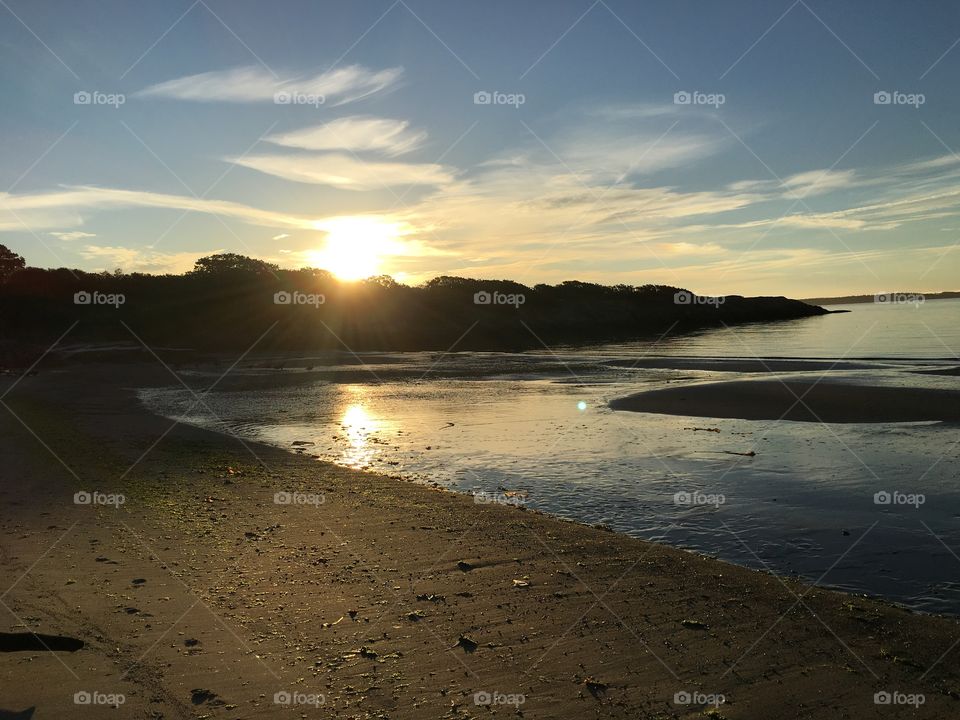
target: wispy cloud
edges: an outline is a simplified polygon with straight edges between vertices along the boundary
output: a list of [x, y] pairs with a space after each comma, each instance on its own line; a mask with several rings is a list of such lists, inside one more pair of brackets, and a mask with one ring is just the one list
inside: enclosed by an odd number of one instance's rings
[[655, 245], [657, 252], [671, 256], [713, 256], [727, 253], [730, 250], [717, 243], [711, 242], [698, 243], [684, 242], [673, 242], [669, 243], [658, 243]]
[[394, 86], [402, 76], [403, 70], [398, 67], [375, 71], [359, 65], [348, 66], [310, 76], [297, 75], [275, 76], [262, 67], [254, 65], [197, 74], [174, 79], [150, 86], [136, 93], [139, 97], [157, 97], [199, 102], [224, 102], [243, 103], [274, 102], [278, 93], [295, 94], [324, 97], [326, 103], [335, 106], [354, 101]]
[[0, 231], [23, 231], [26, 226], [34, 231], [82, 225], [84, 213], [136, 207], [151, 208], [162, 208], [204, 213], [233, 218], [249, 224], [275, 228], [312, 228], [316, 219], [256, 208], [235, 202], [133, 190], [80, 186], [49, 192], [14, 194], [0, 193]]
[[737, 181], [729, 185], [729, 189], [739, 191], [773, 193], [780, 192], [784, 198], [791, 200], [799, 200], [840, 190], [877, 184], [877, 180], [865, 178], [853, 170], [820, 169], [805, 171], [788, 176], [781, 181], [776, 179], [750, 180]]
[[97, 264], [100, 269], [111, 270], [118, 267], [127, 272], [139, 272], [156, 274], [173, 273], [182, 273], [192, 269], [198, 258], [224, 251], [217, 249], [201, 252], [166, 253], [144, 248], [132, 248], [116, 246], [106, 246], [86, 245], [78, 253], [86, 259]]
[[334, 120], [324, 124], [269, 136], [265, 140], [279, 145], [310, 150], [344, 150], [356, 152], [375, 151], [395, 156], [409, 152], [419, 147], [427, 137], [427, 132], [409, 130], [409, 122], [392, 119], [357, 116], [352, 116]]
[[49, 232], [50, 235], [60, 240], [69, 241], [96, 237], [96, 233], [91, 233], [80, 231], [69, 231], [67, 232], [61, 231], [59, 232]]
[[337, 153], [285, 155], [276, 154], [250, 155], [226, 160], [260, 172], [296, 182], [326, 185], [343, 189], [360, 191], [381, 189], [394, 186], [415, 185], [446, 185], [454, 180], [453, 171], [439, 164], [421, 164], [369, 161], [365, 161], [353, 156]]

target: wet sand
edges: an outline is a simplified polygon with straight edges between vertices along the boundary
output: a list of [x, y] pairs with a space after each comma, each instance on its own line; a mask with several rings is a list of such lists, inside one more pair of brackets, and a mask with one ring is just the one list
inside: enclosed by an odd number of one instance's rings
[[[159, 365], [70, 367], [25, 379], [3, 400], [15, 414], [0, 408], [0, 460], [4, 468], [0, 554], [4, 577], [1, 633], [33, 631], [84, 641], [75, 652], [0, 651], [0, 711], [36, 709], [35, 717], [208, 717], [475, 718], [521, 714], [524, 718], [823, 718], [952, 717], [960, 710], [955, 644], [960, 626], [952, 619], [916, 615], [884, 603], [823, 589], [498, 503], [477, 504], [469, 497], [321, 463], [310, 458], [177, 424], [145, 412], [134, 399], [133, 388], [175, 382]], [[74, 705], [77, 691], [124, 695], [122, 708]], [[924, 695], [919, 709], [874, 704], [877, 692]], [[123, 505], [76, 505], [74, 492], [123, 493]], [[276, 705], [277, 692], [317, 705]], [[866, 527], [851, 529], [851, 549], [870, 532]], [[702, 701], [721, 694], [726, 700], [715, 710]]]
[[936, 389], [853, 385], [830, 381], [799, 381], [763, 380], [694, 384], [639, 393], [611, 401], [609, 407], [619, 410], [699, 417], [732, 418], [751, 420], [786, 420], [807, 422], [862, 423], [929, 421], [960, 422], [960, 392]]

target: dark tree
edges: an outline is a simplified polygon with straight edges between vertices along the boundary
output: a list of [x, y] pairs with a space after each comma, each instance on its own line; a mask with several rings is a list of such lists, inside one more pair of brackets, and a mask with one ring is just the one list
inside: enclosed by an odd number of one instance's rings
[[5, 246], [0, 244], [0, 283], [6, 282], [15, 272], [22, 270], [25, 266], [25, 261], [23, 257], [15, 253]]
[[[130, 327], [149, 344], [206, 351], [246, 351], [255, 347], [257, 352], [352, 350], [529, 350], [552, 344], [633, 341], [705, 326], [805, 317], [826, 311], [784, 298], [726, 297], [722, 303], [693, 302], [691, 292], [665, 285], [601, 285], [579, 281], [531, 287], [506, 279], [492, 280], [443, 276], [412, 287], [383, 276], [345, 283], [318, 269], [287, 270], [270, 263], [232, 253], [222, 253], [199, 259], [194, 270], [184, 275], [150, 275], [112, 272], [90, 273], [79, 270], [24, 268], [23, 259], [0, 245], [0, 348], [6, 340], [45, 343], [79, 320], [71, 339], [110, 342], [130, 339]], [[95, 293], [125, 297], [119, 306], [76, 302], [77, 295]]]
[[260, 260], [233, 253], [221, 253], [197, 259], [192, 274], [208, 276], [231, 274], [260, 275], [275, 275], [280, 268], [276, 265]]

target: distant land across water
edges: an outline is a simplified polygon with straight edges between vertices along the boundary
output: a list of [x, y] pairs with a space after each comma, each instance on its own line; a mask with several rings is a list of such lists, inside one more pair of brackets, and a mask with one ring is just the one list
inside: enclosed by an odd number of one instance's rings
[[960, 291], [949, 291], [930, 293], [897, 291], [863, 295], [855, 295], [831, 297], [805, 298], [802, 302], [815, 305], [830, 305], [847, 304], [868, 303], [875, 302], [878, 295], [893, 296], [922, 296], [925, 301], [930, 300], [955, 299], [960, 297]]

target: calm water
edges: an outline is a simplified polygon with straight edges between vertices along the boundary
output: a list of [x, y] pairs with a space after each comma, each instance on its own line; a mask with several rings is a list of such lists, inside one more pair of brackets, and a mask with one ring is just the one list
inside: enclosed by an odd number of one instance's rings
[[[515, 355], [493, 353], [369, 355], [370, 366], [345, 372], [346, 356], [304, 360], [300, 365], [328, 365], [289, 384], [296, 371], [238, 370], [233, 373], [283, 377], [286, 383], [268, 389], [216, 391], [207, 396], [214, 414], [197, 411], [182, 418], [187, 422], [232, 432], [289, 448], [296, 441], [313, 443], [306, 450], [325, 460], [479, 494], [480, 502], [516, 490], [526, 505], [581, 522], [602, 523], [618, 531], [708, 553], [744, 565], [818, 580], [823, 584], [881, 596], [921, 610], [960, 614], [960, 509], [957, 496], [958, 426], [938, 423], [830, 424], [703, 419], [610, 411], [608, 400], [640, 390], [672, 384], [761, 377], [765, 375], [700, 370], [632, 369], [621, 361], [655, 357], [870, 358], [855, 370], [840, 366], [829, 375], [850, 382], [956, 388], [959, 377], [918, 374], [914, 370], [960, 365], [960, 301], [937, 301], [918, 306], [852, 305], [850, 314], [703, 332], [650, 344], [626, 344]], [[157, 412], [179, 418], [193, 401], [185, 389], [143, 390], [142, 399]], [[923, 505], [876, 505], [873, 496], [879, 491], [924, 494]], [[713, 504], [677, 503], [677, 493], [715, 497]], [[754, 450], [755, 458], [726, 454]], [[816, 371], [790, 374], [818, 378]]]
[[[668, 338], [658, 345], [654, 354], [711, 357], [891, 358], [948, 358], [956, 361], [960, 352], [960, 299], [931, 301], [918, 305], [892, 305], [868, 303], [827, 307], [832, 310], [851, 310], [847, 313], [774, 323], [765, 323], [721, 331], [711, 330], [691, 335]], [[605, 348], [630, 348], [629, 344]]]

